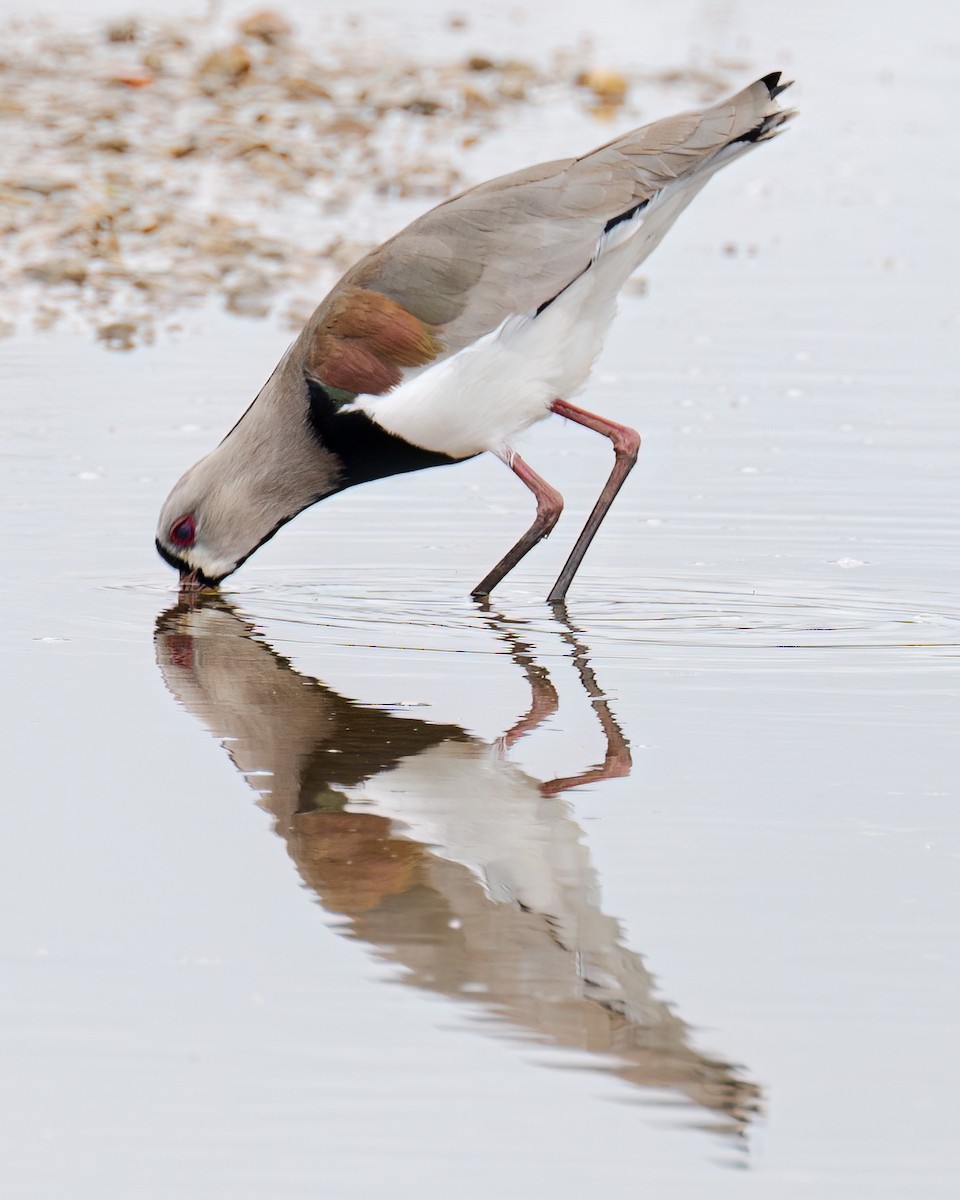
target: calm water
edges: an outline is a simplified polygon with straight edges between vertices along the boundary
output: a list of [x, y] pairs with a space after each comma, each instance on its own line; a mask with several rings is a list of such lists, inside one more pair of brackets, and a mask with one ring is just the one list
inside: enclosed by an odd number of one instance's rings
[[[527, 496], [499, 463], [480, 461], [348, 492], [299, 519], [242, 570], [221, 602], [181, 610], [151, 542], [155, 513], [171, 481], [222, 434], [274, 364], [287, 336], [269, 325], [195, 315], [179, 339], [124, 357], [64, 333], [0, 342], [5, 830], [0, 843], [0, 1124], [8, 1194], [48, 1198], [491, 1196], [825, 1197], [954, 1197], [960, 1185], [958, 1038], [960, 867], [960, 476], [956, 211], [960, 178], [949, 98], [960, 81], [960, 28], [951, 8], [930, 3], [877, 23], [811, 6], [688, 3], [655, 29], [638, 62], [675, 61], [689, 44], [746, 60], [745, 76], [783, 64], [804, 81], [796, 130], [712, 183], [649, 265], [650, 295], [628, 298], [585, 403], [644, 432], [641, 462], [585, 562], [564, 615], [541, 601], [610, 465], [602, 440], [553, 422], [529, 435], [524, 455], [567, 495], [563, 523], [484, 609], [464, 597], [529, 519]], [[518, 128], [479, 152], [491, 171], [568, 148], [569, 130]], [[625, 44], [609, 20], [596, 32], [601, 48]], [[586, 18], [561, 8], [558, 39]]]

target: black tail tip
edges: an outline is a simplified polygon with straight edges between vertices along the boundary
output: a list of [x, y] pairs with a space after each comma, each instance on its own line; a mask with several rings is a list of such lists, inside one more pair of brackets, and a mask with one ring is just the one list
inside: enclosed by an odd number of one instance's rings
[[767, 87], [771, 99], [775, 98], [781, 93], [791, 86], [792, 80], [781, 83], [782, 71], [774, 71], [763, 77], [760, 81]]

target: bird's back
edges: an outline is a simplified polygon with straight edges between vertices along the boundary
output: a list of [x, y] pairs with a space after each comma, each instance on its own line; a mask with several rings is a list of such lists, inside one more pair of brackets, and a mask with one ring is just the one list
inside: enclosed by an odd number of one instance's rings
[[784, 86], [775, 72], [722, 103], [702, 111], [673, 116], [632, 131], [582, 157], [538, 165], [483, 183], [435, 207], [355, 265], [316, 311], [301, 334], [299, 352], [304, 371], [326, 385], [348, 393], [382, 394], [427, 366], [470, 346], [514, 314], [534, 316], [588, 269], [603, 249], [634, 241], [631, 270], [654, 248], [682, 209], [718, 167], [773, 135], [790, 114], [778, 108], [775, 99]]

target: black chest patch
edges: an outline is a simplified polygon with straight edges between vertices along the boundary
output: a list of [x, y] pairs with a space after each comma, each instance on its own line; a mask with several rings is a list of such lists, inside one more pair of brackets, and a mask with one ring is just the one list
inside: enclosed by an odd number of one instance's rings
[[386, 431], [362, 411], [343, 411], [343, 406], [320, 383], [308, 379], [310, 423], [318, 439], [342, 460], [341, 489], [397, 474], [466, 461], [424, 449]]

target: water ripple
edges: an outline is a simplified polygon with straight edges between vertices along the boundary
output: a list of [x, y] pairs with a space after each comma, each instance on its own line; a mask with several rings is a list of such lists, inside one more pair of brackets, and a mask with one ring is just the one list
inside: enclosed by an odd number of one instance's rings
[[[777, 581], [755, 585], [733, 581], [710, 587], [661, 578], [629, 584], [579, 582], [566, 617], [589, 636], [592, 644], [645, 645], [725, 649], [960, 649], [960, 605], [945, 593], [898, 594], [888, 590], [810, 584], [790, 585]], [[255, 620], [311, 629], [311, 638], [324, 633], [333, 641], [361, 645], [487, 653], [500, 652], [485, 640], [474, 645], [470, 636], [486, 629], [484, 610], [467, 596], [460, 580], [443, 578], [414, 583], [353, 571], [344, 579], [326, 572], [322, 581], [252, 583], [229, 591]], [[493, 598], [489, 609], [533, 632], [548, 632], [556, 626], [557, 616], [538, 591], [507, 591]], [[144, 585], [111, 585], [147, 591]]]

